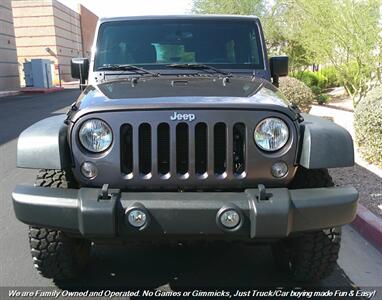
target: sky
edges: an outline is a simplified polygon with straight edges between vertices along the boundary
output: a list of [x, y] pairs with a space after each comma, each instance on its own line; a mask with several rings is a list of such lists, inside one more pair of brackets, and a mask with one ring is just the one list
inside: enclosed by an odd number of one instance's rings
[[95, 14], [100, 17], [129, 16], [134, 15], [148, 15], [181, 14], [185, 14], [190, 13], [192, 6], [192, 0], [57, 0], [60, 2], [76, 11], [78, 3], [80, 3], [95, 13]]

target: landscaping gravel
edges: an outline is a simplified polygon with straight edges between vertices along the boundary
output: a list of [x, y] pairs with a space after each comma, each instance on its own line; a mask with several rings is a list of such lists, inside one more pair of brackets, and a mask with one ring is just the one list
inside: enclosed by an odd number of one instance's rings
[[332, 177], [336, 186], [347, 186], [352, 185], [358, 190], [359, 194], [359, 202], [366, 207], [375, 214], [382, 218], [382, 210], [377, 206], [382, 206], [382, 178], [373, 173], [359, 165], [356, 163], [354, 167], [340, 168], [331, 169], [329, 170]]

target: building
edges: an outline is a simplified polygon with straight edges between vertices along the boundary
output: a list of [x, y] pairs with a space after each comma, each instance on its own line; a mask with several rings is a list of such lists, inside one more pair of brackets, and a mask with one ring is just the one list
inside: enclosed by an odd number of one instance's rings
[[11, 0], [1, 0], [0, 3], [0, 91], [14, 91], [19, 89], [19, 76], [17, 56], [16, 49], [15, 36], [11, 4]]
[[83, 51], [84, 57], [90, 58], [91, 54], [91, 49], [92, 49], [95, 32], [95, 29], [98, 21], [98, 17], [93, 13], [85, 7], [83, 5], [79, 5], [79, 9], [81, 24], [81, 29], [82, 39]]
[[[74, 57], [78, 57], [89, 56], [91, 47], [89, 41], [93, 39], [96, 25], [99, 18], [83, 6], [79, 6], [78, 12], [72, 10], [56, 0], [12, 0], [13, 15], [17, 49], [17, 53], [20, 70], [20, 74], [23, 74], [23, 63], [34, 58], [40, 58], [52, 60], [52, 65], [54, 77], [53, 83], [57, 85], [60, 80], [67, 81], [72, 81], [70, 74], [70, 60]], [[25, 85], [24, 76], [20, 76], [21, 85]]]

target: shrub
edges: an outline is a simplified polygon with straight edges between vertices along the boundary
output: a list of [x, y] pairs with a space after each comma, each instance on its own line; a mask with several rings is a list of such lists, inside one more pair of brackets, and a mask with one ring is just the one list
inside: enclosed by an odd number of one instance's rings
[[312, 86], [311, 89], [314, 95], [318, 96], [318, 95], [322, 94], [322, 89], [320, 87], [316, 86]]
[[315, 86], [317, 86], [318, 82], [318, 79], [313, 72], [309, 71], [296, 71], [291, 74], [291, 76], [296, 78], [300, 80], [310, 87]]
[[328, 80], [327, 77], [322, 74], [318, 72], [315, 72], [317, 73], [313, 73], [317, 76], [318, 81], [317, 86], [319, 86], [321, 88], [326, 88], [328, 84]]
[[314, 95], [315, 95], [315, 100], [316, 98], [317, 103], [321, 105], [328, 102], [330, 98], [329, 95], [325, 94], [321, 88], [317, 86], [312, 86], [311, 89]]
[[371, 91], [357, 106], [355, 110], [355, 124], [356, 142], [362, 155], [368, 162], [373, 163], [382, 167], [382, 86], [379, 86]]
[[338, 72], [335, 67], [331, 66], [326, 66], [328, 67], [324, 67], [318, 72], [328, 79], [327, 80], [325, 88], [333, 87], [337, 87], [341, 85], [341, 80], [339, 75]]
[[280, 90], [290, 102], [294, 103], [304, 112], [308, 112], [310, 109], [314, 100], [314, 95], [309, 87], [303, 82], [295, 78], [291, 77], [280, 77], [280, 83], [279, 88]]
[[321, 88], [325, 88], [327, 84], [328, 81], [326, 77], [322, 74], [318, 72], [306, 71], [298, 71], [292, 73], [292, 76], [302, 81], [309, 87], [317, 86]]
[[316, 99], [318, 104], [320, 105], [324, 104], [328, 102], [330, 98], [328, 95], [323, 93], [324, 94], [321, 94], [317, 95]]

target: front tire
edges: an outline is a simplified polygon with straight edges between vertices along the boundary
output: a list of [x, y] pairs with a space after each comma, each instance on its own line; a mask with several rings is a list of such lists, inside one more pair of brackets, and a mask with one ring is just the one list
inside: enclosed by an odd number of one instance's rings
[[[287, 271], [292, 278], [297, 281], [311, 282], [320, 280], [331, 274], [336, 265], [340, 248], [341, 236], [341, 228], [329, 228], [329, 229], [303, 233], [297, 236], [287, 238], [273, 245], [272, 246], [272, 252], [277, 264], [283, 271]], [[334, 183], [327, 169], [322, 169], [310, 170], [303, 168], [299, 168], [293, 181], [290, 186], [291, 189], [315, 188], [324, 187], [332, 187]]]
[[85, 266], [89, 256], [90, 242], [83, 239], [76, 239], [68, 237], [61, 231], [46, 228], [30, 227], [29, 230], [29, 238], [34, 266], [43, 277], [59, 280], [71, 279], [77, 277]]
[[[65, 280], [74, 278], [78, 276], [85, 266], [89, 258], [91, 245], [90, 241], [83, 239], [70, 237], [63, 232], [58, 230], [34, 226], [29, 226], [29, 239], [34, 266], [43, 277], [50, 278], [57, 280]], [[35, 185], [48, 188], [76, 188], [75, 180], [69, 171], [57, 170], [41, 170], [37, 177]]]

